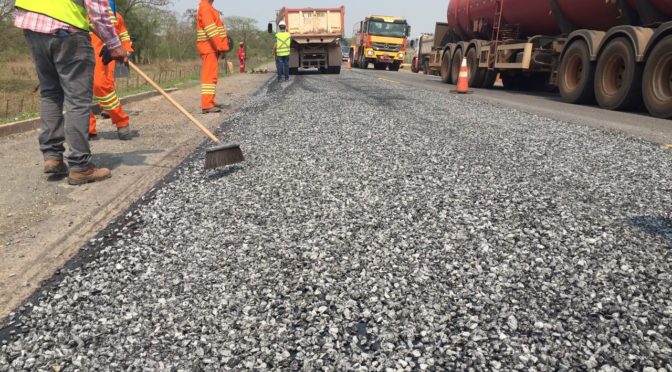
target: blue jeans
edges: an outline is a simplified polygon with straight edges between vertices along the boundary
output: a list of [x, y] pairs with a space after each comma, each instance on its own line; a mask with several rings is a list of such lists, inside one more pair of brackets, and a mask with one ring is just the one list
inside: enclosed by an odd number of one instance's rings
[[278, 80], [282, 80], [284, 73], [285, 80], [289, 80], [289, 56], [284, 56], [280, 57], [276, 57], [276, 64], [277, 68]]

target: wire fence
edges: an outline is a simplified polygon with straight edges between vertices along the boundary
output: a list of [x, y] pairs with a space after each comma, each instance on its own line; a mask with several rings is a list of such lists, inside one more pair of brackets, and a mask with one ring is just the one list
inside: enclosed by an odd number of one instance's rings
[[[9, 91], [5, 89], [0, 89], [0, 121], [5, 122], [22, 119], [28, 116], [33, 116], [40, 111], [40, 104], [39, 87], [36, 82], [32, 90], [28, 89]], [[196, 62], [186, 65], [178, 65], [165, 62], [161, 62], [153, 65], [142, 66], [144, 72], [161, 86], [170, 86], [175, 84], [193, 80], [198, 80], [200, 75], [200, 63]], [[127, 77], [119, 77], [115, 79], [117, 93], [120, 97], [152, 89], [151, 86], [138, 75], [131, 72]], [[220, 75], [232, 74], [238, 70], [238, 61], [227, 60], [234, 63], [234, 71], [227, 71], [225, 60], [220, 64], [221, 68]], [[264, 58], [253, 58], [247, 61], [249, 66], [265, 62]]]

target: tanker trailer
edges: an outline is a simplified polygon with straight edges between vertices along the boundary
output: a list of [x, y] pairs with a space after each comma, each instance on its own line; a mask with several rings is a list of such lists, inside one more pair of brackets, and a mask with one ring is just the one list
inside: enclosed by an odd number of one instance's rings
[[491, 88], [498, 73], [506, 88], [519, 90], [557, 88], [565, 101], [572, 103], [597, 103], [603, 108], [615, 110], [630, 110], [645, 106], [652, 115], [664, 118], [672, 118], [672, 0], [450, 0], [447, 13], [449, 32], [448, 42], [442, 47], [441, 74], [443, 82], [456, 83], [462, 58], [467, 58], [470, 86]]

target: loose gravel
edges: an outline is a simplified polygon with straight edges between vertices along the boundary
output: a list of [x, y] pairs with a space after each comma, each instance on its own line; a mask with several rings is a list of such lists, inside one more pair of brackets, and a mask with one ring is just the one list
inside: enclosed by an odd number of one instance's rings
[[95, 258], [65, 272], [62, 282], [11, 318], [18, 336], [1, 342], [0, 370], [345, 370], [398, 371], [427, 370], [617, 370], [672, 371], [672, 216], [672, 157], [670, 151], [650, 143], [515, 110], [470, 97], [436, 93], [376, 79], [356, 71], [337, 76], [305, 75], [283, 85], [271, 83], [230, 120], [232, 140], [240, 142], [248, 159], [243, 165], [213, 172], [204, 172], [202, 151], [128, 213], [120, 222], [85, 247]]

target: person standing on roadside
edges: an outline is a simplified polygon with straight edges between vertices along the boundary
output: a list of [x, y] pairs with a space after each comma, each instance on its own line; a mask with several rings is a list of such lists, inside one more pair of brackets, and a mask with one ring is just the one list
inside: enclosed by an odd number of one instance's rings
[[[115, 71], [116, 63], [113, 61], [106, 65], [100, 55], [104, 45], [103, 41], [93, 33], [91, 33], [92, 44], [94, 49], [95, 62], [94, 77], [94, 101], [110, 116], [112, 123], [116, 126], [118, 138], [123, 141], [131, 140], [130, 120], [129, 115], [124, 112], [120, 101], [116, 93], [115, 80]], [[111, 21], [124, 48], [130, 55], [133, 51], [131, 38], [126, 28], [124, 20], [121, 14], [116, 11], [116, 5], [114, 0], [109, 0], [110, 9], [109, 9]], [[97, 136], [96, 123], [96, 116], [91, 112], [89, 126], [89, 138], [94, 140]]]
[[[108, 0], [16, 0], [15, 26], [23, 30], [35, 64], [40, 84], [41, 126], [39, 141], [44, 160], [44, 172], [48, 174], [68, 174], [68, 184], [77, 185], [104, 180], [112, 176], [109, 169], [96, 167], [91, 161], [91, 152], [88, 140], [89, 117], [93, 98], [94, 55], [89, 32], [91, 25], [107, 46], [110, 56], [118, 61], [127, 62], [127, 53], [120, 41], [110, 20]], [[64, 161], [64, 142], [68, 144], [67, 167]]]
[[218, 79], [218, 59], [230, 50], [226, 29], [221, 19], [219, 12], [212, 6], [213, 0], [201, 0], [197, 12], [197, 48], [202, 60], [201, 79], [201, 106], [203, 114], [221, 112], [220, 106], [215, 103], [216, 87]]
[[238, 55], [240, 70], [239, 69], [240, 74], [245, 73], [246, 58], [245, 47], [244, 42], [241, 41], [239, 44]]
[[286, 31], [286, 25], [285, 21], [281, 21], [278, 25], [280, 32], [276, 33], [276, 42], [273, 50], [273, 54], [276, 58], [277, 72], [278, 76], [277, 81], [281, 82], [284, 74], [284, 81], [289, 81], [289, 58], [291, 51], [291, 34]]

